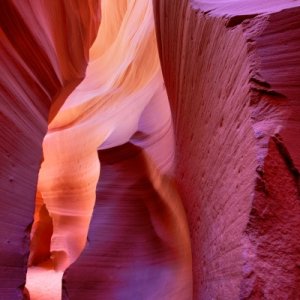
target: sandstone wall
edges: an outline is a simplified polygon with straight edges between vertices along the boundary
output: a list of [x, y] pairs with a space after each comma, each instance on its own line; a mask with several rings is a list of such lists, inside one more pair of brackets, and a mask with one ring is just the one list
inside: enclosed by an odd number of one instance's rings
[[83, 78], [88, 58], [88, 50], [97, 31], [99, 23], [99, 12], [98, 1], [88, 1], [86, 6], [80, 1], [49, 1], [45, 2], [37, 1], [1, 1], [0, 18], [0, 128], [0, 192], [1, 196], [0, 213], [0, 299], [20, 299], [25, 280], [29, 250], [29, 237], [33, 216], [38, 173], [42, 159], [42, 142], [47, 130], [47, 124], [50, 107], [55, 102], [56, 108], [53, 108], [53, 114], [60, 107], [66, 96]]
[[298, 37], [300, 28], [298, 1], [239, 1], [225, 1], [221, 3], [206, 1], [154, 1], [158, 41], [163, 72], [174, 122], [176, 146], [177, 184], [187, 212], [192, 242], [194, 284], [194, 299], [299, 299], [299, 291], [299, 225], [299, 117], [299, 65], [300, 61]]

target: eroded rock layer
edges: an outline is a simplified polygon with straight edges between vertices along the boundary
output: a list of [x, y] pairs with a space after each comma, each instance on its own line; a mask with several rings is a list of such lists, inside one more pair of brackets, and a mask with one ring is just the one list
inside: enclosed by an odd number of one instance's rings
[[81, 256], [67, 271], [64, 276], [64, 299], [80, 299], [84, 297], [88, 299], [94, 299], [98, 298], [111, 299], [191, 299], [191, 290], [192, 282], [191, 273], [188, 234], [183, 222], [184, 218], [180, 199], [174, 190], [173, 182], [166, 176], [158, 181], [157, 174], [151, 176], [151, 165], [142, 149], [130, 143], [111, 149], [99, 151], [99, 158], [101, 162], [101, 175], [97, 187], [97, 198], [89, 233], [87, 246]]
[[299, 1], [243, 1], [238, 4], [234, 1], [215, 2], [211, 1], [154, 1], [158, 41], [163, 71], [175, 127], [177, 184], [186, 209], [191, 233], [193, 259], [194, 299], [299, 299], [299, 218], [299, 127], [300, 123], [299, 102], [300, 91], [299, 84], [300, 61], [298, 36], [300, 28]]
[[300, 7], [276, 12], [267, 17], [263, 16], [242, 25], [249, 43], [249, 53], [253, 68], [251, 80], [252, 84], [251, 107], [254, 133], [257, 141], [257, 154], [258, 166], [256, 170], [258, 175], [249, 221], [247, 225], [245, 246], [246, 250], [244, 276], [241, 287], [241, 297], [247, 299], [296, 299], [300, 298], [300, 274], [299, 265], [300, 255], [299, 246], [300, 223], [299, 164], [300, 116], [299, 102], [300, 98], [300, 45], [296, 38], [300, 33]]
[[83, 6], [81, 1], [62, 1], [1, 1], [0, 18], [0, 102], [0, 191], [1, 195], [0, 214], [0, 249], [1, 253], [0, 262], [0, 298], [5, 300], [20, 299], [25, 280], [29, 250], [29, 242], [30, 228], [32, 223], [38, 174], [42, 158], [42, 141], [47, 129], [48, 114], [51, 105], [56, 101], [57, 109], [68, 94], [83, 78], [88, 58], [88, 50], [97, 31], [99, 23], [99, 12], [98, 1], [88, 1]]
[[[39, 176], [38, 190], [53, 222], [53, 232], [50, 243], [50, 253], [56, 270], [68, 269], [64, 277], [64, 299], [94, 299], [98, 297], [105, 299], [130, 299], [134, 298], [163, 299], [190, 299], [192, 290], [190, 242], [184, 211], [175, 187], [172, 183], [174, 148], [171, 115], [161, 72], [155, 34], [152, 1], [103, 0], [101, 4], [102, 20], [97, 37], [90, 51], [90, 59], [85, 78], [70, 95], [51, 121], [43, 144], [44, 158]], [[101, 152], [107, 151], [102, 164]], [[107, 164], [106, 157], [113, 161]]]
[[101, 0], [102, 21], [100, 26], [100, 0], [3, 1], [0, 5], [0, 159], [0, 266], [0, 300], [22, 299], [29, 252], [29, 235], [31, 240], [27, 286], [32, 300], [59, 299], [62, 290], [62, 299], [157, 299], [161, 300], [218, 299], [300, 299], [300, 104], [300, 0], [221, 0]]

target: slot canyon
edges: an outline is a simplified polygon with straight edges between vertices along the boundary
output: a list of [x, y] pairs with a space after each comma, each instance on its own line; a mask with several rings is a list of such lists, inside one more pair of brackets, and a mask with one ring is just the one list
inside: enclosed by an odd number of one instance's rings
[[300, 0], [0, 0], [0, 292], [0, 300], [254, 300], [300, 300]]

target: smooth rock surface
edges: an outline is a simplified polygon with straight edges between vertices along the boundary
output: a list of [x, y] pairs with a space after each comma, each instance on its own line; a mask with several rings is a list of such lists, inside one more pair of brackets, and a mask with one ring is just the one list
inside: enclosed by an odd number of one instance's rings
[[[0, 195], [0, 299], [9, 300], [29, 298], [33, 300], [50, 299], [117, 299], [185, 300], [196, 299], [300, 299], [300, 65], [300, 0], [101, 0], [5, 1], [0, 2]], [[23, 291], [28, 263], [26, 287]]]
[[[102, 19], [97, 38], [90, 51], [90, 59], [85, 78], [70, 95], [56, 115], [51, 121], [43, 144], [44, 158], [39, 176], [38, 189], [53, 221], [53, 232], [50, 245], [50, 251], [55, 270], [64, 270], [70, 266], [63, 278], [64, 299], [92, 299], [96, 297], [111, 299], [131, 299], [137, 297], [152, 299], [190, 299], [192, 290], [191, 253], [185, 213], [175, 187], [172, 183], [174, 148], [171, 115], [161, 72], [155, 34], [152, 1], [105, 0], [101, 4]], [[98, 150], [112, 152], [113, 166], [109, 167], [98, 158]], [[122, 158], [122, 150], [129, 142], [135, 145], [128, 153], [131, 159]], [[140, 153], [135, 158], [137, 146]], [[89, 230], [92, 214], [93, 219]]]
[[0, 113], [0, 224], [0, 298], [4, 300], [21, 299], [26, 276], [30, 229], [33, 219], [37, 179], [42, 157], [42, 142], [47, 130], [47, 124], [50, 107], [54, 102], [60, 107], [66, 96], [83, 78], [88, 58], [88, 50], [96, 33], [99, 23], [98, 1], [89, 1], [84, 6], [81, 1], [57, 1], [1, 1], [0, 8]]

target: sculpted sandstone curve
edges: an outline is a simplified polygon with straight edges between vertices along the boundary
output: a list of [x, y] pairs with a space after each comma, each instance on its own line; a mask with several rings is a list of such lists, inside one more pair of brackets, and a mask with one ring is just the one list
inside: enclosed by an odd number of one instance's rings
[[30, 230], [33, 219], [34, 203], [38, 174], [42, 157], [42, 142], [47, 130], [47, 123], [50, 108], [56, 106], [53, 113], [59, 108], [67, 96], [83, 78], [88, 59], [88, 50], [96, 35], [100, 19], [98, 1], [88, 0], [83, 6], [81, 1], [27, 1], [5, 0], [0, 3], [0, 113], [0, 190], [1, 194], [0, 217], [0, 249], [1, 253], [0, 264], [0, 299], [21, 299], [26, 276]]
[[[90, 50], [90, 58], [84, 79], [71, 94], [49, 124], [48, 131], [43, 143], [44, 158], [39, 175], [38, 190], [53, 222], [50, 251], [55, 270], [63, 271], [73, 263], [64, 277], [64, 297], [76, 299], [100, 297], [130, 299], [135, 295], [164, 299], [190, 299], [192, 286], [189, 235], [181, 200], [172, 181], [173, 171], [173, 130], [170, 111], [162, 77], [156, 42], [152, 5], [151, 1], [110, 1], [101, 2], [102, 20], [96, 40]], [[109, 173], [100, 171], [101, 155], [97, 156], [97, 150], [112, 149], [127, 143], [134, 145], [141, 153], [135, 158], [118, 162], [112, 167]], [[109, 178], [118, 176], [109, 198], [107, 190], [104, 195], [94, 191], [105, 189], [105, 181], [109, 185]], [[124, 226], [149, 227], [139, 234], [125, 236]], [[115, 214], [125, 205], [129, 211], [137, 210], [132, 216], [127, 216], [125, 208], [117, 219], [112, 216], [108, 219], [107, 213]], [[124, 247], [124, 253], [116, 260], [110, 250], [116, 246]], [[110, 229], [114, 223], [118, 230], [116, 235]], [[126, 225], [127, 218], [136, 219], [134, 223]], [[107, 266], [99, 267], [103, 263], [102, 256], [106, 257]], [[104, 223], [107, 218], [111, 225], [107, 228]], [[105, 199], [109, 200], [106, 207], [102, 207]], [[114, 276], [112, 271], [116, 268], [120, 269]], [[92, 213], [94, 217], [88, 233]], [[119, 189], [118, 196], [114, 194], [115, 189]], [[81, 254], [88, 240], [89, 241], [85, 251]], [[133, 264], [131, 273], [127, 267]], [[87, 292], [85, 286], [92, 286]], [[132, 256], [132, 251], [136, 251], [136, 256]], [[92, 258], [96, 262], [91, 266]], [[108, 248], [101, 243], [109, 244]], [[136, 169], [135, 164], [141, 167]]]
[[21, 1], [3, 0], [0, 4], [0, 192], [0, 300], [110, 299], [196, 300], [211, 299], [299, 299], [300, 281], [299, 265], [300, 203], [300, 108], [300, 57], [299, 53], [300, 15], [300, 0], [86, 0]]

